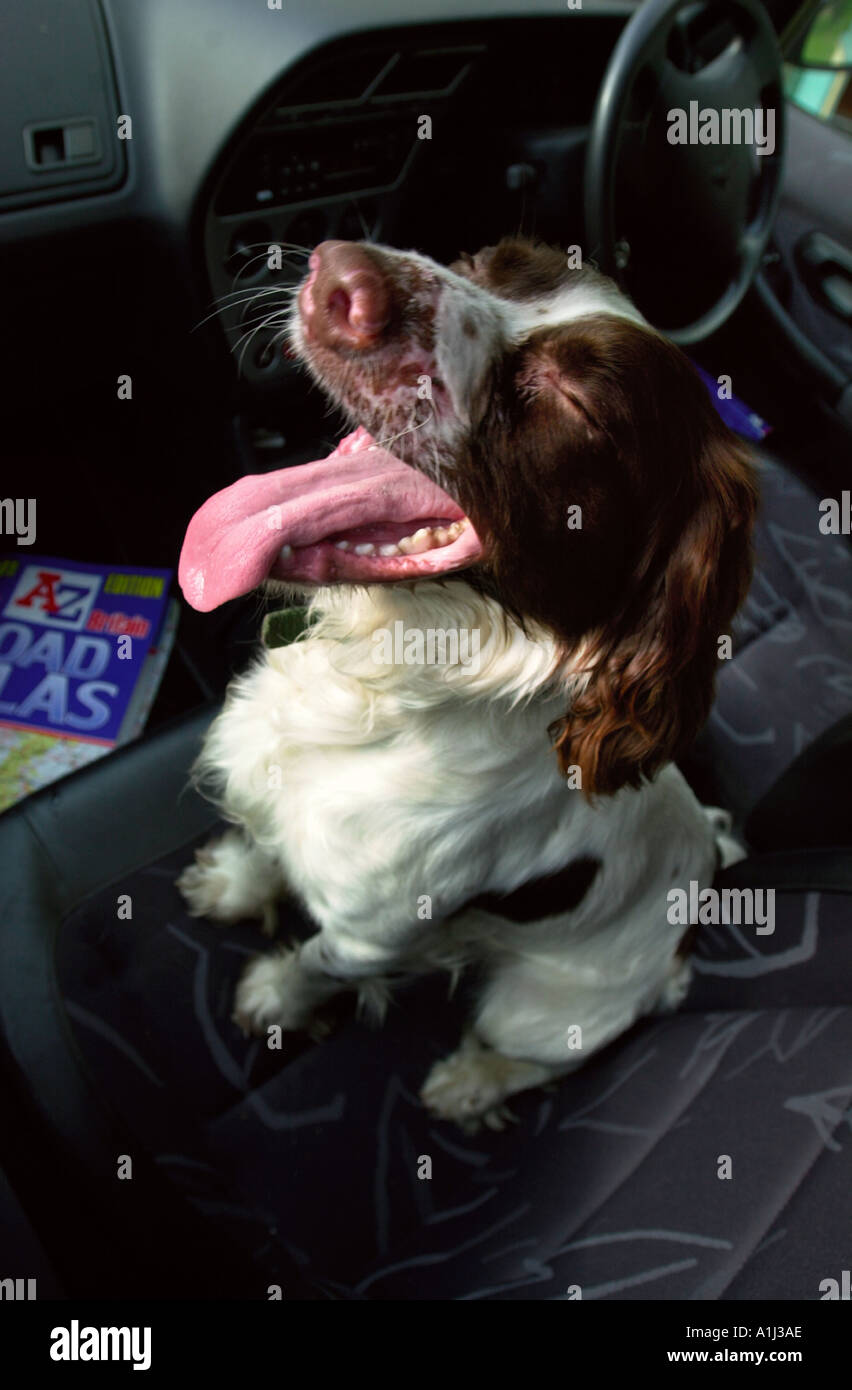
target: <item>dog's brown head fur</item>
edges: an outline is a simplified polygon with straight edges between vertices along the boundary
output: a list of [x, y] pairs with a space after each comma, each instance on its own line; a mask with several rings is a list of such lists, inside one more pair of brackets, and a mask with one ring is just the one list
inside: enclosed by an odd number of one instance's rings
[[536, 333], [494, 367], [487, 408], [457, 466], [458, 497], [485, 544], [492, 578], [506, 607], [546, 624], [558, 635], [567, 656], [583, 643], [586, 681], [579, 683], [567, 715], [554, 732], [562, 765], [579, 764], [587, 791], [604, 793], [637, 783], [686, 750], [709, 713], [719, 644], [747, 590], [752, 568], [751, 537], [757, 495], [755, 478], [745, 450], [718, 417], [697, 374], [679, 350], [657, 334], [625, 320], [600, 315]]

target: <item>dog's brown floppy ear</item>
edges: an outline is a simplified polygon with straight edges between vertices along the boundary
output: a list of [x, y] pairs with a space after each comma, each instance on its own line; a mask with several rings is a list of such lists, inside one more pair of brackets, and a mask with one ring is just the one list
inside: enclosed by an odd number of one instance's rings
[[[755, 475], [745, 450], [718, 417], [699, 378], [678, 350], [656, 338], [653, 351], [658, 356], [660, 411], [638, 410], [633, 485], [645, 474], [652, 489], [663, 487], [657, 500], [650, 496], [635, 509], [634, 520], [639, 533], [622, 597], [611, 619], [589, 635], [584, 670], [568, 713], [552, 731], [563, 770], [579, 765], [587, 795], [612, 793], [624, 786], [636, 786], [687, 749], [709, 715], [722, 636], [730, 633], [731, 618], [746, 595], [752, 571], [751, 537], [757, 498]], [[589, 399], [589, 410], [607, 412], [604, 399]], [[669, 412], [664, 429], [659, 415]]]

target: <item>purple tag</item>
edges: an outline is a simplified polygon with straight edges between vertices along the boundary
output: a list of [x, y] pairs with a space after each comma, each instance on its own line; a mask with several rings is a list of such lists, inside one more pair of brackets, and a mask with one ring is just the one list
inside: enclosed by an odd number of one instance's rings
[[730, 429], [748, 439], [759, 442], [767, 436], [773, 428], [754, 412], [741, 400], [732, 394], [730, 398], [720, 398], [718, 394], [718, 382], [693, 361], [692, 364], [706, 386], [714, 406], [720, 416]]

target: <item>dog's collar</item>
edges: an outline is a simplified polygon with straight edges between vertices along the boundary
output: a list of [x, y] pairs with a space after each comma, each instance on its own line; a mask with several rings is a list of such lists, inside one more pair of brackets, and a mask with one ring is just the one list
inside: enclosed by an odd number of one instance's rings
[[265, 613], [261, 631], [261, 639], [267, 650], [289, 645], [311, 625], [307, 606], [293, 606]]

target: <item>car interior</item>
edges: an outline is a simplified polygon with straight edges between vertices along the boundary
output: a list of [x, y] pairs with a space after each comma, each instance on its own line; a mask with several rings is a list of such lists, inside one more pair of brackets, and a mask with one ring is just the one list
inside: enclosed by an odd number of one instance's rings
[[[852, 123], [852, 4], [789, 0], [536, 0], [397, 1], [5, 0], [0, 25], [0, 276], [4, 315], [3, 496], [37, 498], [39, 554], [175, 571], [188, 520], [209, 495], [243, 477], [324, 456], [347, 428], [286, 348], [281, 319], [315, 244], [334, 238], [416, 249], [444, 264], [518, 233], [570, 248], [620, 280], [649, 322], [680, 344], [752, 447], [761, 486], [754, 580], [719, 668], [712, 716], [680, 767], [702, 802], [729, 810], [747, 857], [719, 873], [716, 884], [775, 891], [772, 935], [710, 925], [696, 933], [694, 984], [678, 1013], [645, 1019], [557, 1086], [517, 1097], [514, 1125], [469, 1136], [430, 1117], [417, 1100], [422, 1076], [458, 1035], [467, 985], [449, 999], [443, 976], [410, 982], [378, 1031], [342, 1002], [335, 1033], [320, 1044], [294, 1033], [274, 1052], [230, 1021], [235, 979], [260, 944], [255, 923], [224, 929], [187, 913], [174, 881], [219, 819], [188, 782], [190, 766], [231, 679], [252, 661], [268, 601], [256, 593], [201, 614], [182, 600], [176, 641], [143, 735], [0, 814], [0, 1221], [4, 1277], [37, 1278], [39, 1299], [819, 1301], [849, 1262], [852, 1103]], [[710, 143], [678, 147], [666, 138], [667, 113], [691, 102], [775, 112], [766, 150]], [[313, 929], [294, 902], [281, 906], [281, 939], [304, 938]], [[25, 553], [14, 535], [2, 535], [3, 557]]]

